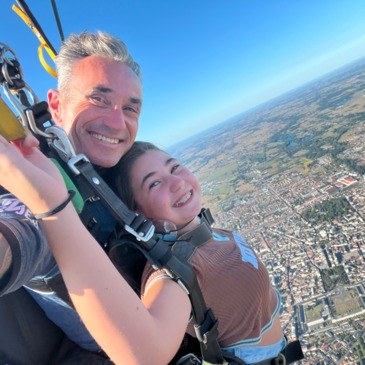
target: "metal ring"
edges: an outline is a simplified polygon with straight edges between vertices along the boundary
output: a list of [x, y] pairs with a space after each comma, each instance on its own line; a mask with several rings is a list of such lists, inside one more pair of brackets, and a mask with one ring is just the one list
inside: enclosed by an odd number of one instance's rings
[[11, 64], [9, 65], [14, 66], [13, 62], [7, 57], [6, 52], [10, 52], [15, 59], [17, 58], [17, 57], [15, 53], [10, 47], [5, 44], [0, 42], [0, 46], [2, 46], [2, 53], [1, 51], [2, 57], [6, 63]]
[[2, 72], [4, 77], [6, 81], [10, 86], [14, 86], [14, 84], [13, 79], [16, 78], [21, 80], [22, 78], [22, 72], [20, 68], [16, 69], [18, 70], [18, 72], [12, 79], [10, 76], [8, 70], [9, 65], [13, 67], [15, 65], [11, 65], [8, 63], [4, 63], [2, 67]]

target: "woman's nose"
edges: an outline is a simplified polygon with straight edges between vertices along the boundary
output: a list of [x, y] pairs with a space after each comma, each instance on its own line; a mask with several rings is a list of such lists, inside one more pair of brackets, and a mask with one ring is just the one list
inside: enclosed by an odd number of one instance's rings
[[175, 192], [176, 191], [180, 190], [184, 185], [184, 180], [179, 177], [172, 175], [171, 176], [170, 185], [171, 191]]

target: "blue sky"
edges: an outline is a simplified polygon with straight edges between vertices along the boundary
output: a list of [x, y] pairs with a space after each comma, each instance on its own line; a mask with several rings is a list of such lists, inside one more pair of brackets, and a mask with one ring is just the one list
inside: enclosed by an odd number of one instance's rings
[[[361, 0], [147, 0], [122, 1], [56, 0], [65, 38], [72, 32], [103, 30], [117, 36], [125, 41], [134, 57], [142, 65], [144, 101], [138, 139], [149, 140], [165, 148], [278, 95], [365, 55], [365, 1]], [[48, 88], [56, 87], [56, 80], [45, 71], [39, 62], [37, 54], [38, 40], [28, 27], [11, 9], [15, 1], [0, 0], [1, 25], [0, 30], [0, 42], [7, 44], [15, 51], [22, 65], [26, 81], [41, 99], [45, 100]], [[50, 0], [26, 0], [28, 5], [53, 45], [57, 50], [61, 44]]]

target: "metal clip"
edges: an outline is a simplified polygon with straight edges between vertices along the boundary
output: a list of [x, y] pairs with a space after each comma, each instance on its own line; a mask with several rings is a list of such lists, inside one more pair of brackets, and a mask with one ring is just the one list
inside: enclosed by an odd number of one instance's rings
[[89, 160], [86, 156], [82, 154], [77, 154], [79, 155], [75, 155], [69, 159], [67, 163], [70, 168], [75, 175], [79, 175], [80, 174], [80, 170], [76, 167], [76, 164], [81, 161], [84, 161], [89, 162]]
[[75, 151], [65, 131], [61, 128], [57, 126], [53, 125], [53, 126], [46, 128], [45, 132], [48, 136], [52, 136], [53, 141], [51, 142], [53, 146], [57, 151], [62, 159], [66, 162], [67, 162], [73, 157], [76, 155]]
[[[6, 82], [12, 90], [17, 90], [23, 86], [19, 87], [24, 83], [23, 77], [23, 73], [14, 51], [9, 47], [3, 43], [0, 42], [0, 59], [1, 70], [3, 77], [2, 82]], [[10, 53], [11, 55], [9, 58], [6, 53]]]
[[152, 237], [154, 233], [155, 227], [152, 225], [149, 229], [147, 233], [143, 232], [144, 231], [138, 232], [137, 233], [134, 229], [127, 225], [124, 225], [124, 229], [128, 232], [132, 234], [136, 239], [140, 241], [145, 242], [149, 241]]
[[34, 115], [32, 110], [29, 109], [25, 111], [28, 123], [29, 123], [29, 128], [37, 135], [44, 136], [42, 137], [49, 138], [54, 138], [52, 134], [47, 134], [49, 133], [44, 132], [37, 127], [36, 122], [34, 118]]

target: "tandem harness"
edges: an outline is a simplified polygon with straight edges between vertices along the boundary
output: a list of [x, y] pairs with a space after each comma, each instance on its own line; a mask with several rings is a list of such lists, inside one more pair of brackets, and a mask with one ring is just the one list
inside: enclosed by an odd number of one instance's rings
[[[211, 365], [215, 364], [246, 365], [244, 361], [229, 353], [220, 349], [217, 341], [218, 333], [217, 327], [218, 322], [214, 317], [213, 312], [205, 307], [205, 303], [200, 290], [199, 285], [190, 297], [194, 318], [200, 319], [195, 326], [195, 332], [200, 345], [200, 349], [203, 356], [201, 359], [194, 354], [188, 354], [179, 359], [175, 365], [200, 364]], [[189, 259], [198, 248], [206, 244], [213, 236], [213, 232], [211, 227], [214, 221], [209, 209], [203, 209], [199, 215], [200, 223], [196, 228], [178, 238], [177, 242], [172, 242], [171, 249], [172, 254], [178, 258], [181, 263], [187, 263]], [[287, 365], [304, 358], [300, 343], [299, 341], [294, 341], [289, 343], [277, 357], [256, 363], [256, 365]], [[223, 362], [209, 362], [206, 358], [214, 358], [214, 355], [220, 352], [223, 357]], [[171, 277], [181, 285], [181, 281], [175, 279], [179, 276], [174, 273]], [[199, 298], [200, 302], [193, 302]], [[163, 267], [168, 267], [168, 264], [164, 264]], [[194, 270], [194, 281], [196, 279]]]
[[[195, 329], [200, 348], [201, 355], [198, 357], [192, 354], [188, 354], [177, 360], [176, 364], [203, 364], [207, 365], [222, 364], [245, 364], [242, 360], [238, 359], [231, 355], [223, 353], [218, 343], [218, 323], [212, 311], [206, 307], [194, 270], [190, 264], [179, 255], [164, 241], [155, 234], [153, 224], [143, 216], [130, 211], [106, 184], [87, 158], [81, 154], [76, 155], [74, 150], [64, 130], [54, 125], [46, 102], [39, 102], [32, 90], [24, 81], [22, 71], [14, 53], [10, 48], [0, 44], [0, 83], [5, 94], [18, 113], [21, 124], [31, 130], [37, 137], [41, 137], [41, 149], [46, 155], [55, 159], [68, 187], [78, 192], [78, 203], [72, 200], [84, 223], [100, 244], [104, 245], [107, 251], [111, 252], [107, 238], [118, 223], [128, 235], [128, 240], [153, 264], [156, 269], [164, 268], [188, 293], [192, 307], [192, 313], [196, 324]], [[99, 230], [94, 228], [102, 226], [94, 216], [92, 208], [89, 212], [86, 206], [93, 206], [85, 203], [99, 202], [104, 207], [112, 218], [109, 230], [105, 231], [103, 239], [98, 234]], [[211, 236], [211, 225], [213, 220], [208, 210], [203, 210], [201, 214], [202, 223], [199, 227], [198, 244], [204, 241], [205, 237]], [[274, 359], [259, 363], [258, 365], [275, 364], [288, 364], [303, 358], [300, 345], [295, 357], [291, 357], [286, 352]], [[34, 283], [38, 290], [42, 290], [42, 284]], [[28, 94], [33, 99], [29, 103]], [[287, 351], [292, 346], [287, 345]], [[192, 245], [189, 249], [196, 249]], [[14, 56], [9, 58], [8, 53]]]

